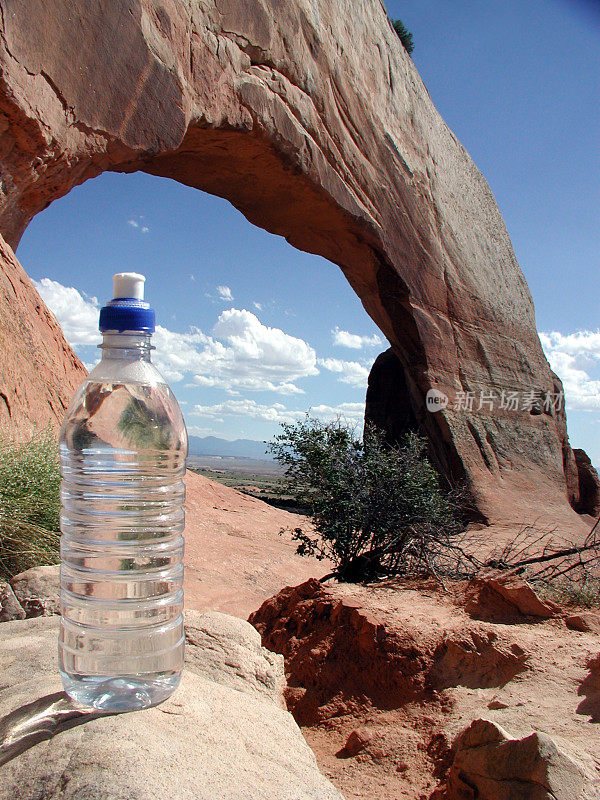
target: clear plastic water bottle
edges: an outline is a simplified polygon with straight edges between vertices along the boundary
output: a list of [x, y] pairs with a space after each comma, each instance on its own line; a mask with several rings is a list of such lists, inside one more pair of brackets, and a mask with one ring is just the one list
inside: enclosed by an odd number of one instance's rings
[[60, 670], [65, 690], [77, 702], [109, 711], [126, 711], [154, 705], [166, 699], [179, 684], [184, 659], [183, 582], [184, 479], [187, 451], [187, 433], [178, 402], [150, 359], [154, 312], [143, 299], [145, 277], [133, 272], [114, 275], [114, 298], [100, 312], [102, 359], [78, 390], [68, 410], [60, 433], [61, 489], [61, 619], [59, 643]]

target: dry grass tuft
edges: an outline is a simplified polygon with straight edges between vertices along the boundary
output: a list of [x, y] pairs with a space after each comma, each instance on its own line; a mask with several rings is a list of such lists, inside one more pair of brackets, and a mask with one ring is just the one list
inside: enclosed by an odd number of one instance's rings
[[35, 566], [59, 563], [60, 476], [58, 458], [58, 446], [54, 431], [48, 429], [41, 432], [35, 432], [30, 440], [22, 443], [15, 441], [6, 435], [0, 436], [0, 577], [8, 579], [25, 570]]

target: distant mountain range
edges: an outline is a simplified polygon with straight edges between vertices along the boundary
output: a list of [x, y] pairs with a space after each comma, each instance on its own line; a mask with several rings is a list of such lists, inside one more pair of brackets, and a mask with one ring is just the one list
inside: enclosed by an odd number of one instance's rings
[[266, 452], [266, 444], [257, 440], [243, 439], [238, 439], [231, 441], [212, 436], [203, 437], [189, 436], [189, 456], [221, 456], [273, 461], [272, 456]]

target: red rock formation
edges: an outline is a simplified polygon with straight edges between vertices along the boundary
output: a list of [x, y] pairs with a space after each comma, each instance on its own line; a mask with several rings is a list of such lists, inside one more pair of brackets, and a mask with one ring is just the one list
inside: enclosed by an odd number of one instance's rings
[[[385, 433], [386, 439], [390, 444], [398, 444], [409, 431], [420, 430], [411, 402], [411, 394], [405, 369], [391, 347], [377, 357], [370, 371], [366, 396], [365, 423], [372, 424]], [[435, 450], [432, 455], [436, 455]]]
[[[510, 624], [473, 621], [465, 609], [466, 585], [449, 581], [445, 591], [432, 581], [393, 580], [366, 586], [310, 582], [280, 591], [250, 617], [268, 648], [283, 654], [288, 685], [286, 698], [322, 768], [347, 798], [435, 800], [579, 797], [574, 787], [569, 795], [568, 783], [585, 785], [590, 798], [597, 797], [600, 784], [600, 740], [594, 731], [600, 718], [600, 660], [597, 635], [592, 632], [574, 632], [552, 620], [514, 616]], [[530, 611], [532, 599], [514, 590], [511, 599], [526, 599]], [[486, 731], [502, 731], [501, 735], [485, 737]]]
[[85, 368], [66, 342], [59, 325], [44, 304], [10, 248], [0, 236], [0, 429], [21, 437], [29, 435], [34, 427], [43, 428], [49, 424], [55, 427], [60, 425], [66, 408], [75, 389], [87, 374]]
[[287, 587], [264, 603], [248, 620], [261, 632], [266, 647], [285, 656], [288, 679], [287, 702], [299, 724], [312, 724], [335, 717], [357, 708], [371, 705], [381, 709], [393, 709], [414, 701], [422, 701], [437, 690], [459, 685], [475, 688], [486, 688], [503, 685], [524, 669], [528, 658], [521, 648], [503, 643], [493, 631], [475, 628], [462, 632], [432, 626], [425, 631], [409, 619], [389, 624], [389, 613], [379, 613], [368, 605], [359, 587], [348, 585], [326, 587], [313, 579], [296, 587]]
[[537, 620], [553, 618], [557, 610], [551, 603], [542, 601], [529, 583], [518, 576], [511, 573], [498, 572], [478, 577], [470, 588], [465, 608], [472, 618], [495, 622], [504, 622], [508, 623], [522, 621], [525, 616]]
[[403, 363], [412, 411], [427, 432], [441, 468], [469, 480], [479, 511], [491, 521], [546, 515], [573, 532], [583, 532], [567, 508], [567, 473], [573, 466], [565, 431], [554, 414], [481, 410], [426, 413], [423, 400], [430, 386], [446, 392], [452, 405], [462, 391], [554, 392], [555, 382], [538, 340], [531, 297], [489, 187], [433, 106], [413, 64], [400, 43], [379, 0], [318, 0], [283, 4], [277, 0], [215, 0], [191, 5], [175, 0], [0, 0], [2, 31], [0, 42], [0, 232], [13, 247], [31, 218], [53, 200], [102, 170], [144, 171], [174, 179], [229, 199], [252, 222], [284, 237], [296, 247], [319, 254], [339, 265]]
[[[393, 444], [400, 443], [407, 432], [412, 430], [427, 435], [427, 423], [431, 414], [418, 414], [410, 388], [410, 379], [404, 367], [392, 348], [378, 355], [370, 371], [366, 398], [365, 423], [375, 425], [384, 432], [388, 441]], [[572, 450], [568, 442], [565, 410], [562, 406], [556, 410], [548, 409], [554, 418], [560, 441], [567, 496], [570, 504], [580, 514], [587, 514], [597, 517], [600, 512], [600, 481], [597, 473], [586, 453], [582, 450]], [[430, 446], [429, 454], [436, 466], [451, 479], [459, 481], [464, 474], [462, 464], [456, 462], [452, 449], [445, 448], [445, 460], [440, 461], [439, 449]], [[562, 392], [562, 384], [557, 376], [552, 373], [555, 394]], [[535, 407], [544, 414], [543, 402]]]

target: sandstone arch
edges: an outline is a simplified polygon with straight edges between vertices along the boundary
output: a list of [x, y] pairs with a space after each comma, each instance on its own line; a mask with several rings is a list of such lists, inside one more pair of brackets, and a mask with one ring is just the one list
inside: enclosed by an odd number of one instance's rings
[[578, 501], [577, 471], [562, 415], [487, 411], [427, 413], [424, 393], [434, 385], [454, 400], [460, 391], [503, 390], [553, 392], [557, 386], [538, 340], [531, 297], [488, 185], [433, 106], [415, 68], [396, 37], [380, 0], [162, 0], [57, 0], [52, 6], [39, 0], [0, 0], [2, 31], [0, 42], [0, 232], [13, 248], [32, 217], [54, 199], [104, 170], [147, 170], [227, 198], [254, 223], [283, 236], [296, 247], [325, 256], [340, 267], [399, 357], [415, 418], [428, 434], [434, 456], [444, 473], [469, 479], [480, 512], [491, 521], [525, 519], [541, 508], [577, 528], [578, 519], [568, 506]]

